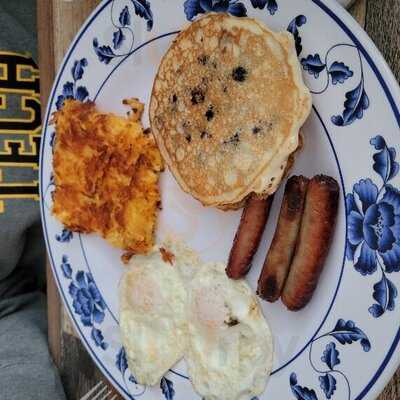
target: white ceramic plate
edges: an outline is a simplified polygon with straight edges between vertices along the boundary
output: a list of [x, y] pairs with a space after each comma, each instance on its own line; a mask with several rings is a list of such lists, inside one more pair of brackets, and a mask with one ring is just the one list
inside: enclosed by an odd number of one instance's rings
[[[105, 0], [92, 13], [72, 44], [62, 64], [51, 94], [43, 132], [40, 172], [43, 226], [53, 270], [61, 295], [85, 346], [100, 368], [125, 398], [160, 399], [184, 399], [197, 398], [188, 380], [183, 361], [166, 375], [159, 387], [147, 388], [136, 384], [128, 369], [118, 330], [118, 283], [124, 268], [120, 260], [121, 252], [112, 248], [96, 235], [81, 235], [64, 230], [51, 214], [53, 126], [48, 123], [51, 115], [66, 97], [95, 100], [100, 109], [125, 114], [121, 100], [135, 95], [148, 104], [153, 79], [161, 58], [179, 29], [192, 18], [191, 11], [223, 10], [258, 18], [275, 30], [289, 29], [295, 36], [306, 82], [313, 92], [314, 108], [304, 128], [305, 145], [293, 172], [311, 176], [320, 172], [332, 175], [340, 182], [341, 194], [339, 216], [332, 248], [318, 287], [310, 304], [298, 313], [288, 312], [280, 302], [273, 304], [262, 302], [264, 313], [270, 322], [275, 340], [274, 370], [262, 399], [374, 399], [383, 388], [399, 364], [400, 304], [397, 294], [400, 282], [400, 180], [397, 152], [399, 148], [400, 94], [396, 81], [373, 43], [341, 6], [330, 0], [190, 0], [186, 1], [156, 0]], [[204, 208], [180, 189], [168, 171], [161, 178], [163, 204], [157, 235], [160, 240], [168, 231], [180, 235], [207, 260], [226, 261], [241, 212], [225, 212]], [[270, 219], [248, 280], [254, 289], [274, 229], [282, 195], [281, 189], [275, 199]]]

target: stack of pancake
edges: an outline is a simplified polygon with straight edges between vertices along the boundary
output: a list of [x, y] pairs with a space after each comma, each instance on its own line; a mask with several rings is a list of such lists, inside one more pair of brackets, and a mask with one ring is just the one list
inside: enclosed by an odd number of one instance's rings
[[303, 81], [292, 36], [288, 32], [274, 33], [256, 20], [211, 13], [193, 23], [180, 33], [162, 60], [154, 84], [150, 107], [150, 118], [152, 129], [163, 157], [181, 187], [205, 205], [228, 209], [242, 206], [247, 197], [253, 193], [264, 198], [276, 191], [284, 175], [291, 157], [299, 145], [299, 131], [311, 111], [311, 96]]

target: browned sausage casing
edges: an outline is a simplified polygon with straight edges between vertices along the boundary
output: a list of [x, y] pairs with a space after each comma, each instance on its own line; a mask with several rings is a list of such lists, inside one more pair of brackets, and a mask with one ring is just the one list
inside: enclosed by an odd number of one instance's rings
[[308, 186], [303, 216], [295, 252], [288, 276], [282, 294], [282, 300], [288, 309], [295, 311], [304, 307], [310, 300], [316, 287], [326, 259], [330, 246], [334, 230], [337, 213], [339, 196], [339, 186], [335, 179], [322, 175], [318, 175], [311, 179]]
[[246, 275], [250, 268], [253, 257], [258, 248], [268, 217], [272, 200], [272, 196], [266, 199], [259, 199], [253, 196], [247, 202], [242, 215], [238, 229], [235, 236], [230, 254], [226, 272], [228, 276], [233, 279], [239, 279]]
[[257, 292], [259, 296], [271, 302], [278, 300], [280, 296], [286, 280], [295, 250], [298, 234], [300, 229], [309, 178], [301, 176], [292, 176], [286, 183], [284, 195], [276, 230], [269, 250], [266, 257], [259, 279]]

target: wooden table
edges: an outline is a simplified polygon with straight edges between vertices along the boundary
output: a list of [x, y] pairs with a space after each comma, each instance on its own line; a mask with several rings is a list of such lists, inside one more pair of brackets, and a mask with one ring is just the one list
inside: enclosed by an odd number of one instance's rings
[[[65, 52], [78, 29], [92, 10], [98, 4], [99, 0], [38, 0], [38, 25], [41, 80], [41, 91], [43, 115], [56, 70], [61, 62]], [[48, 267], [48, 286], [49, 344], [55, 362], [59, 369], [68, 399], [79, 399], [100, 380], [106, 381], [76, 336], [64, 309], [61, 304], [51, 273]], [[400, 80], [400, 0], [360, 0], [351, 8], [351, 13], [366, 30], [383, 54], [395, 74], [396, 78]], [[379, 400], [400, 400], [400, 368], [378, 399]]]

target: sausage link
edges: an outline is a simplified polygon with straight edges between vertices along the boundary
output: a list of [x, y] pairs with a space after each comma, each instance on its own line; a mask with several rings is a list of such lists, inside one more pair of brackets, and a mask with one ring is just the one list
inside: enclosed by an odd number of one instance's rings
[[269, 250], [265, 259], [263, 267], [258, 282], [258, 287], [257, 294], [262, 298], [268, 301], [273, 302], [279, 299], [287, 277], [295, 249], [304, 209], [305, 200], [309, 179], [303, 176], [292, 176], [286, 183], [285, 190], [278, 221], [274, 236]]
[[250, 268], [252, 259], [258, 248], [268, 217], [272, 201], [272, 196], [262, 200], [252, 195], [247, 202], [242, 215], [239, 226], [234, 239], [226, 270], [228, 277], [235, 279], [239, 279], [246, 275]]
[[308, 186], [301, 226], [295, 252], [288, 276], [282, 294], [282, 300], [288, 309], [295, 311], [304, 307], [311, 299], [318, 282], [321, 273], [330, 247], [336, 221], [339, 197], [339, 186], [336, 180], [330, 177], [322, 175], [318, 175], [311, 179]]

